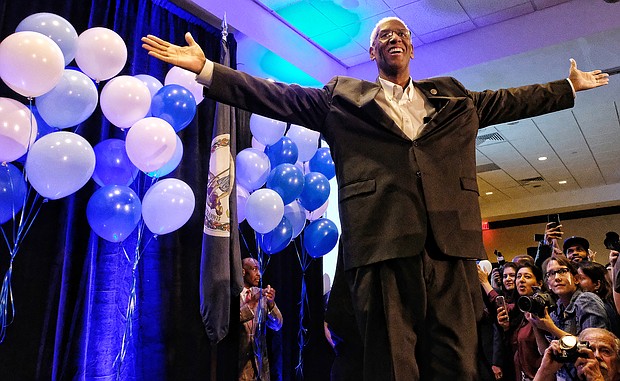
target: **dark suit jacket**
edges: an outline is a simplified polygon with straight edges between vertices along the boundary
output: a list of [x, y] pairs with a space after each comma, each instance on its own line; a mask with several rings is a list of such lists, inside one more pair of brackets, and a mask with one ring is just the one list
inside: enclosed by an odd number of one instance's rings
[[379, 84], [346, 77], [335, 77], [321, 89], [274, 83], [247, 75], [216, 64], [211, 83], [205, 94], [210, 98], [275, 119], [304, 126], [320, 132], [329, 145], [336, 168], [345, 270], [389, 259], [418, 255], [423, 250], [427, 237], [434, 239], [436, 250], [448, 256], [474, 259], [486, 257], [482, 243], [475, 156], [475, 140], [479, 128], [538, 115], [571, 107], [574, 103], [573, 93], [567, 80], [502, 90], [477, 92], [470, 91], [453, 78], [445, 77], [414, 82], [435, 108], [434, 116], [415, 140], [410, 140], [374, 101], [381, 88]]

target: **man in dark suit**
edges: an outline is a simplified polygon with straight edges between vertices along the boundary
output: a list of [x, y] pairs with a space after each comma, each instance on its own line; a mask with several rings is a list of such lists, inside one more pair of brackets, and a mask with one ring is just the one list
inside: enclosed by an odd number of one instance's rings
[[376, 61], [380, 76], [376, 83], [340, 76], [333, 79], [321, 89], [307, 88], [259, 79], [208, 61], [190, 34], [185, 35], [188, 46], [177, 46], [150, 35], [143, 38], [143, 46], [152, 56], [196, 73], [198, 81], [206, 86], [206, 96], [268, 117], [304, 126], [320, 132], [331, 147], [338, 183], [342, 249], [340, 254], [358, 328], [363, 344], [363, 358], [359, 362], [365, 380], [476, 380], [477, 321], [481, 313], [481, 302], [475, 260], [487, 257], [483, 250], [475, 166], [475, 139], [479, 128], [573, 107], [574, 92], [600, 86], [608, 82], [608, 76], [600, 71], [581, 72], [572, 60], [568, 79], [537, 85], [494, 91], [475, 92], [467, 90], [455, 79], [446, 77], [413, 82], [410, 77], [409, 64], [414, 55], [410, 31], [397, 17], [380, 20], [371, 35], [370, 58]]

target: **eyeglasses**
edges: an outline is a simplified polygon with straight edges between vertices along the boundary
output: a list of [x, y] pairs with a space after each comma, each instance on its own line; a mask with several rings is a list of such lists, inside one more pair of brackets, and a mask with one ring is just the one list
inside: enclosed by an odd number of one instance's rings
[[560, 269], [548, 271], [545, 275], [546, 280], [547, 279], [555, 277], [556, 275], [560, 275], [562, 276], [570, 272], [571, 271], [567, 268], [560, 268]]
[[384, 30], [380, 31], [378, 37], [381, 42], [385, 42], [391, 40], [393, 37], [395, 35], [402, 39], [409, 39], [410, 37], [410, 33], [408, 30], [404, 29], [400, 29], [398, 30]]

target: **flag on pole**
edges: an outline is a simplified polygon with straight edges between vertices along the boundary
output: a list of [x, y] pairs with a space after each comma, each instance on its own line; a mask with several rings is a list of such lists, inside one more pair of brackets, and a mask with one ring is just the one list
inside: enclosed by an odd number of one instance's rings
[[[242, 268], [237, 226], [234, 158], [236, 154], [236, 131], [235, 108], [219, 103], [216, 104], [215, 121], [212, 137], [209, 166], [200, 271], [200, 301], [201, 315], [208, 336], [213, 344], [222, 340], [228, 334], [232, 296], [239, 295], [243, 287], [241, 267]], [[220, 61], [224, 66], [230, 66], [230, 58], [228, 49], [226, 16], [223, 16]]]

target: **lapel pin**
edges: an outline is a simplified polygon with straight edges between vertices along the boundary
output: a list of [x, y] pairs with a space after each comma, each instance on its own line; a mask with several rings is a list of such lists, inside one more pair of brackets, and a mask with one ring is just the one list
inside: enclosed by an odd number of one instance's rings
[[431, 89], [430, 92], [432, 95], [437, 95], [437, 90], [435, 89]]

